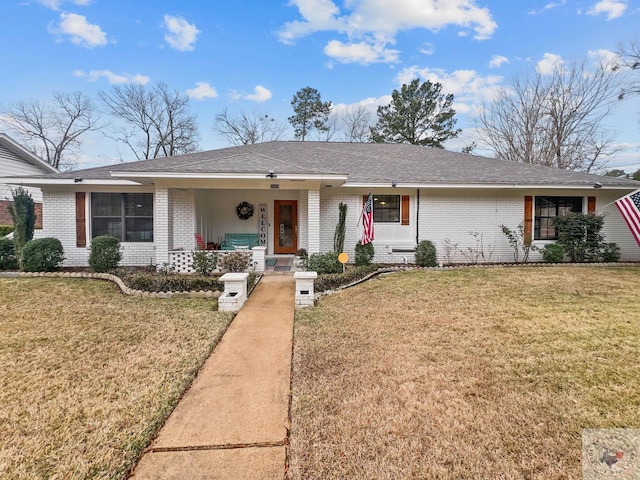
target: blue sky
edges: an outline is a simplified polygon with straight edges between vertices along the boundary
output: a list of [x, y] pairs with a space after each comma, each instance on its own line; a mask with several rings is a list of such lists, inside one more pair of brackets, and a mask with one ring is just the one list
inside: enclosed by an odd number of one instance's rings
[[[454, 93], [460, 138], [446, 143], [447, 150], [459, 150], [473, 139], [473, 115], [499, 86], [508, 84], [513, 75], [547, 68], [554, 63], [613, 55], [619, 43], [639, 38], [640, 1], [620, 0], [541, 1], [469, 0], [195, 0], [153, 1], [109, 0], [4, 0], [0, 34], [0, 104], [5, 105], [18, 100], [47, 100], [52, 91], [81, 91], [98, 100], [97, 93], [128, 82], [153, 83], [161, 82], [190, 96], [193, 113], [198, 117], [202, 151], [229, 145], [212, 131], [215, 115], [222, 111], [267, 114], [285, 123], [292, 112], [290, 101], [297, 90], [308, 85], [319, 90], [324, 100], [331, 100], [337, 110], [361, 103], [371, 109], [374, 123], [376, 106], [388, 103], [391, 91], [416, 77], [442, 83], [444, 93]], [[608, 123], [620, 149], [609, 166], [633, 171], [640, 167], [640, 99], [621, 101]], [[99, 134], [86, 136], [76, 165], [84, 167], [133, 159], [130, 153]], [[294, 138], [290, 128], [281, 139]]]

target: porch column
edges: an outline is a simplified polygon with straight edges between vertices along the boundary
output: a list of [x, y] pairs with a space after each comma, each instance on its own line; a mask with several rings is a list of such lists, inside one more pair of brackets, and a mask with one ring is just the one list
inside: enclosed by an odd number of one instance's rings
[[154, 200], [154, 241], [156, 252], [156, 267], [160, 267], [165, 263], [169, 263], [169, 252], [172, 248], [172, 218], [171, 220], [172, 206], [171, 195], [169, 189], [163, 188], [155, 189]]
[[308, 233], [308, 253], [311, 254], [320, 252], [320, 190], [308, 190], [308, 200], [307, 211], [308, 219], [307, 223]]

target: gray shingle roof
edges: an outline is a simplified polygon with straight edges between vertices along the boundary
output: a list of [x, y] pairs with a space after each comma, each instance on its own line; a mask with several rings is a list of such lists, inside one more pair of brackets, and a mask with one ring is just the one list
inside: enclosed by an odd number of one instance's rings
[[111, 179], [111, 171], [130, 173], [133, 179], [138, 174], [190, 174], [194, 175], [219, 174], [262, 174], [272, 170], [277, 174], [303, 175], [307, 174], [348, 175], [348, 184], [386, 184], [395, 180], [400, 184], [445, 185], [585, 185], [592, 186], [596, 181], [606, 186], [628, 186], [632, 188], [640, 187], [640, 183], [632, 180], [581, 173], [534, 165], [522, 164], [427, 147], [399, 144], [276, 141], [252, 145], [233, 147], [190, 154], [121, 164], [45, 176], [41, 178], [58, 178]]

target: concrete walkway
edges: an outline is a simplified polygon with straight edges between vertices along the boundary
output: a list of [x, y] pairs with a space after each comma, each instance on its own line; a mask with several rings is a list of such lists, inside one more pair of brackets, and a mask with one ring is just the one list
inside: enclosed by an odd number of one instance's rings
[[181, 400], [130, 477], [136, 480], [149, 479], [275, 479], [282, 480], [285, 472], [285, 453], [289, 424], [288, 416], [293, 329], [295, 283], [291, 275], [276, 275], [263, 277], [227, 331], [189, 390]]

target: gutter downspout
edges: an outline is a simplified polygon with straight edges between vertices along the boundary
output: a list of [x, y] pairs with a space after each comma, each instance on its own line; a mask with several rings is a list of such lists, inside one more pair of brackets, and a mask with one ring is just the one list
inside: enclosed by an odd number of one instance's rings
[[416, 245], [420, 244], [419, 243], [419, 221], [420, 201], [420, 190], [418, 187], [416, 198], [417, 196], [416, 217]]

